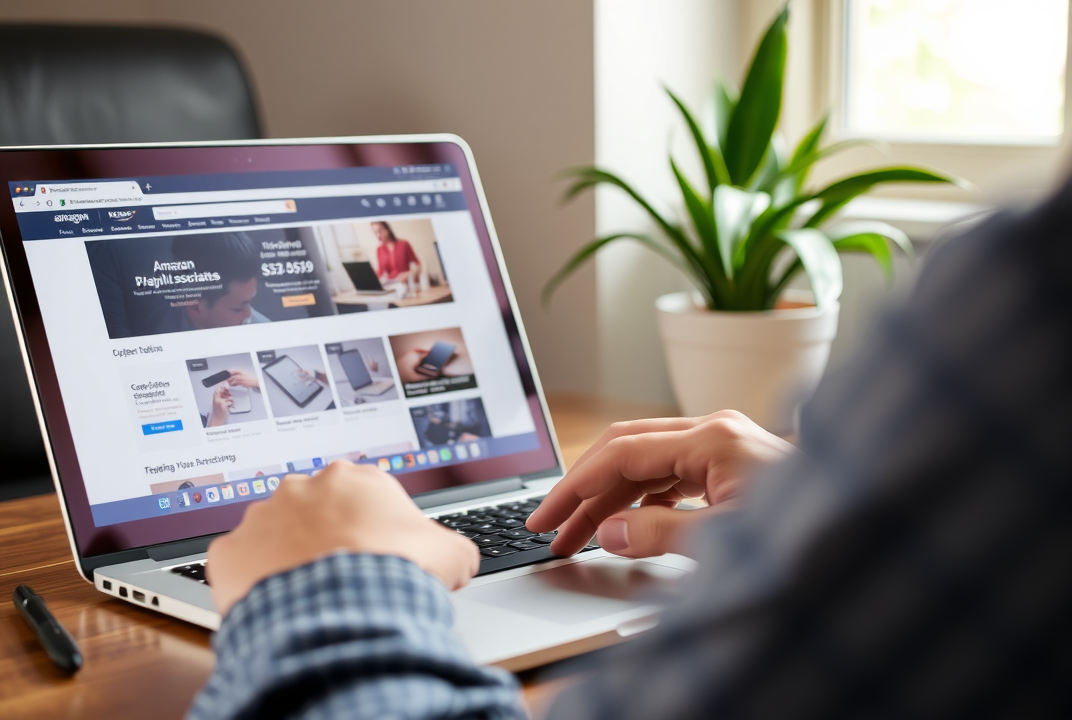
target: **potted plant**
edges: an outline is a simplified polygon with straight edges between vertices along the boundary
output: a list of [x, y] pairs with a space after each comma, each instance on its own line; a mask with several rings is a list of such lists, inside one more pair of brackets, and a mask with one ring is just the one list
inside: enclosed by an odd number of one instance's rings
[[[887, 167], [859, 173], [818, 188], [808, 187], [809, 172], [816, 163], [860, 140], [823, 145], [826, 117], [816, 124], [789, 155], [777, 128], [781, 107], [787, 46], [788, 3], [768, 28], [754, 54], [739, 95], [725, 82], [716, 83], [712, 117], [704, 126], [674, 93], [666, 91], [680, 112], [697, 151], [705, 175], [701, 184], [690, 181], [671, 156], [669, 164], [680, 191], [685, 222], [660, 211], [621, 177], [592, 165], [567, 171], [572, 181], [564, 196], [568, 200], [602, 183], [626, 192], [650, 216], [660, 233], [622, 232], [596, 238], [584, 245], [544, 286], [544, 303], [567, 276], [604, 246], [626, 239], [641, 243], [685, 273], [695, 285], [695, 292], [666, 295], [656, 301], [660, 331], [678, 407], [687, 415], [699, 415], [725, 408], [739, 409], [773, 432], [791, 433], [796, 402], [812, 390], [823, 372], [837, 325], [842, 276], [839, 253], [869, 253], [890, 278], [894, 245], [910, 255], [913, 248], [904, 233], [882, 222], [853, 223], [832, 227], [828, 224], [849, 201], [881, 184], [896, 182], [950, 183], [952, 178], [918, 167]], [[811, 294], [786, 289], [790, 281], [802, 271], [809, 278]]]

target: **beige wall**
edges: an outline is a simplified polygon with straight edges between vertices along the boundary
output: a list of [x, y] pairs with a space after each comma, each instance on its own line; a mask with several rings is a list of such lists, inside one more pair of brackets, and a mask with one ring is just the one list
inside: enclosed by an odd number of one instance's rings
[[594, 203], [590, 196], [563, 208], [557, 203], [561, 185], [555, 175], [565, 167], [592, 162], [594, 156], [592, 3], [575, 0], [216, 0], [159, 1], [155, 0], [53, 0], [48, 3], [0, 3], [0, 21], [24, 20], [177, 24], [208, 29], [226, 37], [239, 49], [257, 83], [267, 131], [273, 137], [453, 131], [468, 140], [474, 151], [544, 385], [550, 389], [589, 390], [597, 385], [597, 344], [595, 271], [590, 265], [557, 294], [551, 313], [539, 309], [539, 289], [564, 258], [594, 232]]
[[[702, 108], [716, 76], [727, 73], [734, 78], [737, 40], [736, 0], [596, 0], [596, 154], [599, 164], [620, 174], [658, 206], [671, 213], [679, 213], [680, 193], [669, 167], [668, 154], [671, 149], [680, 165], [695, 178], [702, 177], [697, 155], [679, 115], [663, 89], [668, 86], [691, 107]], [[598, 314], [600, 345], [600, 393], [661, 404], [674, 402], [657, 328], [654, 301], [659, 295], [692, 287], [682, 275], [650, 251], [638, 245], [622, 243], [602, 250], [597, 260]], [[616, 189], [606, 188], [598, 191], [596, 224], [600, 235], [626, 230], [658, 232], [643, 211]]]

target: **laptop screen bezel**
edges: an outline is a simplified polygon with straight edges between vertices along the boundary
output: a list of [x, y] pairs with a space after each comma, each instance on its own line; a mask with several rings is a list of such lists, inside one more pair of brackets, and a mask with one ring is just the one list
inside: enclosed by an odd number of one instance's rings
[[[517, 476], [560, 472], [563, 465], [503, 259], [469, 149], [458, 137], [438, 135], [325, 139], [16, 148], [0, 148], [0, 180], [5, 182], [88, 180], [169, 175], [327, 169], [450, 163], [457, 168], [533, 420], [540, 443], [536, 450], [422, 471], [402, 480], [412, 495], [480, 484]], [[245, 510], [246, 503], [97, 527], [94, 523], [37, 298], [12, 202], [0, 203], [0, 231], [4, 276], [16, 313], [17, 330], [31, 370], [31, 387], [44, 431], [45, 443], [72, 537], [72, 546], [82, 565], [102, 566], [107, 557], [130, 556], [129, 551], [217, 535], [235, 528]]]

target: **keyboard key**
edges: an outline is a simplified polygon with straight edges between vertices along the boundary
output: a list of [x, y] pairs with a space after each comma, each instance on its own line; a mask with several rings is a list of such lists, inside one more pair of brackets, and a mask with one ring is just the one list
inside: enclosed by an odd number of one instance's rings
[[509, 542], [507, 538], [503, 538], [496, 534], [490, 535], [481, 535], [471, 538], [472, 541], [482, 548], [491, 546], [504, 545]]
[[471, 514], [466, 516], [471, 522], [476, 523], [488, 523], [492, 522], [498, 518], [492, 515], [484, 514]]
[[557, 532], [551, 532], [549, 533], [545, 533], [540, 535], [536, 535], [530, 538], [531, 541], [542, 544], [549, 544], [553, 541], [557, 534]]
[[498, 546], [491, 547], [485, 547], [481, 549], [481, 555], [488, 557], [500, 557], [519, 552], [519, 550], [510, 547]]
[[500, 519], [491, 524], [504, 529], [511, 529], [523, 527], [524, 523], [520, 520], [514, 519]]
[[455, 529], [469, 526], [473, 524], [472, 520], [464, 518], [441, 521], [441, 524], [449, 528]]
[[489, 533], [494, 533], [498, 532], [502, 529], [499, 525], [490, 523], [484, 523], [477, 525], [472, 525], [468, 527], [471, 531], [484, 534]]
[[474, 532], [467, 528], [457, 528], [456, 531], [459, 534], [467, 538], [471, 538], [476, 537], [480, 535], [480, 533]]
[[512, 540], [518, 540], [530, 537], [535, 534], [523, 528], [516, 528], [514, 529], [508, 529], [499, 533], [500, 536], [508, 538]]
[[529, 540], [518, 540], [520, 541], [511, 542], [507, 545], [522, 551], [540, 549], [547, 546], [538, 543], [532, 542]]
[[521, 519], [527, 517], [527, 514], [519, 512], [504, 509], [502, 510], [498, 510], [493, 513], [497, 518], [504, 519]]

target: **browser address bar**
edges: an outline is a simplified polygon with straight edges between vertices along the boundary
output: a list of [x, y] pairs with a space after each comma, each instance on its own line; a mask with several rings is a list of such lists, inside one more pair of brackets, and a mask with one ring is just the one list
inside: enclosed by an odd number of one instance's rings
[[296, 212], [296, 204], [294, 200], [266, 200], [260, 201], [200, 204], [194, 205], [158, 206], [153, 207], [154, 218], [159, 221], [179, 219], [233, 216], [260, 215], [271, 215]]

